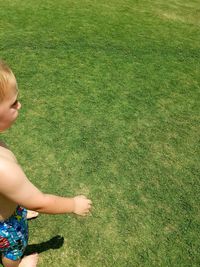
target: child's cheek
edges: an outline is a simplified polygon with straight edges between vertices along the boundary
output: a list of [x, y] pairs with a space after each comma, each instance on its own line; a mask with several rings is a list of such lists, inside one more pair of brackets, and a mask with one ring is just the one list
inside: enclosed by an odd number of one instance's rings
[[12, 111], [12, 117], [14, 121], [17, 117], [18, 115], [18, 110], [14, 109]]

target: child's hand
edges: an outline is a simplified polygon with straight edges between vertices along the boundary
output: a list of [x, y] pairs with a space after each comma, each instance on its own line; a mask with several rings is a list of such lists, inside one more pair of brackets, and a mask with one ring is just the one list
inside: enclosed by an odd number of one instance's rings
[[92, 203], [91, 200], [87, 199], [86, 197], [81, 195], [82, 196], [77, 196], [73, 198], [74, 200], [74, 213], [78, 215], [85, 216], [88, 214], [91, 208]]

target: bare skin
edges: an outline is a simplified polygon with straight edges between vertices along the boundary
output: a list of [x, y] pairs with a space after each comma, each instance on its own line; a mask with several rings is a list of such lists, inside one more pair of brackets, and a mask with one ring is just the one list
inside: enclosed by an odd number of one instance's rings
[[[11, 216], [14, 212], [17, 206], [16, 204], [11, 201], [10, 201], [4, 196], [0, 194], [0, 221], [3, 221]], [[8, 161], [17, 163], [17, 161], [13, 153], [9, 150], [5, 144], [1, 140], [0, 145], [0, 162], [2, 158], [3, 159], [7, 159]]]
[[[0, 148], [0, 221], [4, 221], [11, 216], [19, 205], [29, 210], [27, 217], [33, 217], [38, 215], [38, 213], [55, 214], [74, 213], [78, 215], [85, 216], [88, 214], [91, 208], [92, 202], [84, 196], [77, 196], [72, 198], [46, 194], [42, 192], [35, 186], [31, 182], [26, 176], [22, 169], [19, 165], [14, 155], [5, 145], [1, 143]], [[0, 104], [0, 133], [11, 127], [17, 118], [21, 105], [17, 98], [18, 93], [17, 84], [14, 76], [12, 76], [7, 85], [8, 86], [4, 100]], [[34, 267], [37, 265], [38, 257], [37, 253], [29, 256], [25, 257], [18, 261], [12, 261], [2, 256], [2, 261], [5, 267]], [[30, 212], [32, 212], [37, 212], [34, 214]]]
[[10, 260], [4, 257], [2, 259], [2, 264], [3, 262], [4, 266], [9, 267], [36, 267], [38, 262], [38, 258], [39, 258], [37, 253], [27, 256], [23, 257], [21, 260], [15, 261]]
[[[17, 261], [13, 261], [8, 259], [4, 257], [2, 257], [2, 262], [5, 267], [35, 267], [37, 266], [38, 258], [38, 254], [36, 253], [31, 255], [30, 255], [23, 258]], [[3, 221], [8, 218], [12, 215], [16, 208], [16, 204], [14, 204], [10, 201], [0, 194], [0, 204], [1, 202], [0, 209], [0, 221]], [[13, 153], [9, 150], [8, 149], [4, 143], [0, 142], [0, 162], [1, 160], [6, 158], [6, 159], [11, 161], [17, 163], [17, 161]], [[28, 210], [27, 213], [27, 219], [31, 219], [36, 217], [38, 216], [38, 212], [30, 210]]]
[[37, 217], [38, 217], [39, 213], [35, 211], [28, 210], [27, 213], [27, 219], [33, 219]]
[[[3, 221], [11, 216], [14, 212], [17, 206], [16, 203], [30, 210], [43, 213], [54, 214], [68, 213], [73, 212], [79, 215], [85, 216], [90, 210], [92, 202], [83, 196], [79, 196], [72, 198], [61, 197], [52, 195], [44, 194], [38, 189], [29, 181], [21, 168], [18, 164], [16, 159], [13, 153], [8, 149], [4, 147], [0, 146], [0, 186], [1, 190], [0, 197], [0, 221]], [[64, 206], [60, 206], [61, 203]], [[30, 199], [30, 194], [32, 196]]]

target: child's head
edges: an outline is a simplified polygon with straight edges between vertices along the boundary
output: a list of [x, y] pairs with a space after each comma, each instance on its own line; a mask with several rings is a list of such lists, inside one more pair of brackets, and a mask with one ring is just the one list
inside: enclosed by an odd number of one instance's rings
[[10, 87], [15, 87], [17, 86], [15, 77], [12, 71], [6, 64], [6, 63], [0, 60], [0, 103], [5, 99], [9, 91], [13, 89]]
[[4, 131], [12, 125], [16, 119], [18, 115], [18, 111], [22, 105], [18, 102], [17, 98], [18, 92], [17, 83], [14, 75], [10, 68], [4, 62], [0, 60], [0, 131]]

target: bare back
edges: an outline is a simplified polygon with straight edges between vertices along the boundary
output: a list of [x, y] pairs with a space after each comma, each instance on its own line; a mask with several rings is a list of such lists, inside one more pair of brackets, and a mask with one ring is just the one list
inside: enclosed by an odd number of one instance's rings
[[[3, 221], [11, 216], [15, 210], [17, 205], [13, 202], [8, 199], [1, 194], [1, 191], [0, 193], [0, 221]], [[0, 141], [0, 161], [5, 159], [11, 162], [15, 162], [16, 163], [17, 161], [13, 153], [8, 149], [4, 143]], [[0, 179], [4, 179], [4, 177], [0, 177]]]

